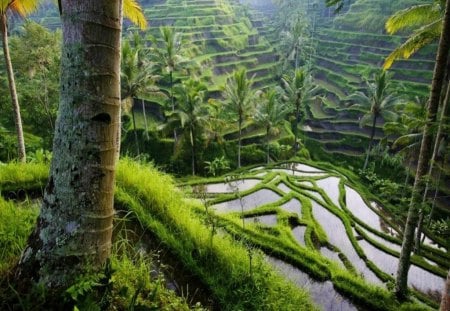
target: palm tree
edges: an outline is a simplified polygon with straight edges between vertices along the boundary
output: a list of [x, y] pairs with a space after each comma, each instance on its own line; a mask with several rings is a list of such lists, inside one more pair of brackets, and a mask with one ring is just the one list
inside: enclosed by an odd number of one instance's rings
[[[162, 26], [160, 29], [160, 35], [162, 40], [159, 40], [155, 37], [150, 37], [152, 44], [151, 49], [153, 60], [159, 67], [161, 73], [169, 75], [169, 94], [170, 104], [172, 112], [175, 111], [175, 100], [173, 86], [174, 88], [174, 72], [181, 69], [181, 64], [187, 64], [188, 60], [187, 56], [193, 56], [189, 54], [194, 53], [194, 49], [188, 42], [182, 41], [182, 35], [169, 26]], [[177, 141], [177, 135], [176, 130], [173, 131], [175, 146]]]
[[8, 31], [7, 14], [10, 12], [18, 14], [23, 17], [33, 12], [38, 7], [38, 0], [4, 0], [0, 2], [0, 30], [2, 38], [3, 50], [9, 86], [9, 89], [13, 107], [14, 119], [18, 144], [18, 158], [20, 162], [26, 162], [26, 154], [20, 107], [17, 94], [15, 80], [11, 60], [8, 42]]
[[407, 289], [407, 277], [410, 265], [410, 258], [414, 240], [414, 232], [417, 225], [418, 217], [418, 207], [422, 201], [423, 179], [429, 168], [430, 162], [433, 137], [432, 132], [432, 125], [436, 122], [436, 118], [441, 96], [442, 89], [450, 47], [450, 0], [445, 1], [445, 8], [442, 29], [439, 42], [429, 100], [427, 110], [427, 121], [424, 128], [423, 137], [420, 150], [413, 191], [408, 212], [408, 215], [404, 231], [404, 235], [397, 273], [396, 287], [395, 291], [397, 296], [402, 299], [406, 297]]
[[256, 108], [255, 121], [265, 127], [266, 133], [266, 152], [267, 164], [269, 164], [270, 159], [269, 150], [269, 142], [270, 134], [278, 134], [279, 130], [278, 126], [285, 120], [285, 116], [290, 112], [290, 107], [287, 107], [281, 104], [280, 100], [279, 95], [275, 89], [270, 89], [265, 93], [261, 92], [259, 97], [260, 101]]
[[442, 24], [445, 2], [444, 0], [433, 0], [429, 3], [416, 5], [397, 12], [388, 19], [385, 25], [386, 30], [390, 35], [406, 29], [416, 28], [406, 41], [403, 43], [388, 55], [383, 66], [384, 69], [389, 69], [395, 60], [400, 59], [407, 59], [417, 51], [430, 43], [438, 39], [442, 30]]
[[301, 123], [305, 115], [305, 107], [306, 103], [310, 100], [315, 89], [312, 85], [311, 80], [311, 76], [309, 72], [305, 69], [296, 69], [292, 77], [286, 75], [281, 79], [282, 87], [284, 91], [282, 98], [285, 101], [290, 105], [295, 114], [295, 119], [293, 127], [294, 133], [294, 149], [296, 153], [299, 149], [298, 136], [298, 127]]
[[174, 92], [176, 99], [177, 97], [178, 106], [176, 110], [169, 116], [169, 123], [178, 122], [189, 138], [191, 149], [191, 157], [192, 175], [196, 174], [197, 137], [196, 136], [203, 125], [207, 122], [208, 110], [204, 103], [205, 92], [207, 91], [206, 86], [198, 81], [190, 79], [174, 87]]
[[358, 91], [348, 97], [347, 99], [352, 102], [351, 107], [358, 108], [365, 112], [360, 121], [360, 125], [362, 126], [370, 122], [372, 118], [371, 133], [364, 163], [363, 170], [366, 170], [373, 142], [376, 129], [376, 122], [381, 117], [385, 120], [391, 120], [396, 118], [396, 114], [392, 110], [395, 105], [399, 103], [400, 99], [396, 94], [390, 91], [390, 81], [385, 71], [382, 71], [376, 74], [373, 82], [366, 81], [368, 94]]
[[252, 89], [253, 79], [247, 79], [247, 70], [243, 68], [233, 72], [231, 76], [227, 80], [224, 91], [224, 96], [227, 101], [226, 104], [227, 109], [237, 117], [238, 127], [238, 158], [237, 163], [239, 169], [241, 166], [241, 146], [242, 126], [245, 119], [250, 115], [254, 108], [254, 92]]
[[445, 311], [450, 309], [450, 271], [449, 269], [447, 276], [445, 287], [443, 292], [439, 311]]
[[[121, 72], [121, 100], [133, 102], [134, 98], [142, 97], [151, 94], [156, 94], [161, 97], [165, 96], [155, 84], [159, 77], [155, 73], [155, 64], [149, 61], [149, 51], [144, 44], [139, 33], [133, 33], [123, 42], [122, 47]], [[136, 125], [134, 111], [133, 107], [131, 107], [132, 116], [134, 131], [137, 153], [139, 156], [139, 144], [136, 129]], [[143, 108], [146, 134], [148, 130], [145, 109], [144, 99], [142, 99], [142, 106]]]

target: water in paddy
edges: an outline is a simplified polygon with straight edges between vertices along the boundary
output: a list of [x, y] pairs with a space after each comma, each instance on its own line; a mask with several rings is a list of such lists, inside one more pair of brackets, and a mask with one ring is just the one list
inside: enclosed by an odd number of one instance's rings
[[237, 191], [245, 191], [252, 188], [262, 181], [258, 179], [241, 179], [243, 180], [239, 180], [229, 183], [224, 183], [206, 184], [205, 187], [205, 192], [210, 193], [231, 193]]
[[[241, 212], [241, 207], [244, 211], [248, 211], [254, 209], [258, 206], [274, 202], [280, 199], [281, 197], [273, 191], [266, 189], [262, 189], [243, 197], [241, 199], [236, 199], [229, 201], [223, 202], [212, 206], [213, 209], [220, 213], [229, 212]], [[242, 202], [242, 207], [240, 206]]]
[[[440, 293], [444, 287], [445, 279], [415, 265], [411, 265], [408, 275], [408, 285], [414, 287], [423, 292], [426, 293], [430, 291]], [[365, 240], [357, 241], [364, 251], [368, 259], [375, 263], [381, 270], [395, 277], [399, 259], [377, 248]]]
[[351, 188], [345, 185], [346, 197], [346, 206], [349, 211], [357, 218], [372, 228], [380, 232], [384, 232], [388, 234], [393, 234], [391, 233], [396, 231], [386, 223], [383, 218], [376, 213], [367, 205], [358, 192]]
[[302, 218], [301, 213], [301, 206], [300, 202], [296, 199], [292, 199], [282, 205], [281, 206], [280, 208], [290, 213], [293, 213], [297, 214], [298, 218], [300, 219]]
[[287, 163], [283, 165], [280, 166], [291, 170], [293, 169], [299, 171], [314, 173], [323, 173], [324, 171], [319, 169], [315, 167], [304, 164], [298, 163]]
[[340, 206], [339, 201], [339, 194], [340, 196], [339, 186], [340, 178], [336, 177], [326, 177], [328, 178], [321, 179], [316, 181], [316, 183], [319, 188], [323, 189], [326, 194], [330, 199], [334, 205], [338, 207]]
[[[268, 262], [284, 276], [294, 282], [295, 284], [309, 292], [313, 300], [317, 305], [321, 306], [323, 310], [330, 311], [344, 310], [349, 311], [358, 310], [354, 305], [335, 290], [331, 281], [322, 282], [316, 281], [311, 278], [307, 274], [295, 267], [281, 260], [272, 257], [266, 256]], [[299, 305], [299, 310], [301, 309]]]
[[340, 258], [339, 257], [338, 253], [335, 252], [331, 250], [326, 247], [321, 247], [320, 251], [322, 255], [331, 260], [339, 264], [340, 264], [341, 267], [345, 269], [345, 267]]
[[278, 188], [279, 189], [285, 193], [290, 193], [288, 192], [292, 191], [287, 185], [281, 182], [281, 184], [280, 182], [277, 186]]
[[289, 175], [295, 176], [314, 177], [324, 177], [328, 175], [320, 173], [304, 172], [294, 170], [279, 168], [277, 168], [270, 171], [275, 172], [285, 173]]
[[[385, 246], [390, 249], [400, 253], [401, 249], [401, 245], [391, 242], [369, 231], [360, 227], [359, 227], [369, 238]], [[356, 233], [355, 236], [357, 235]]]
[[376, 284], [382, 284], [381, 280], [368, 268], [363, 260], [359, 256], [355, 250], [346, 232], [345, 227], [339, 217], [338, 217], [330, 212], [325, 208], [311, 200], [312, 206], [313, 217], [317, 220], [324, 230], [327, 235], [329, 242], [340, 249], [341, 251], [349, 260], [357, 270], [358, 272], [363, 274], [365, 279]]
[[277, 215], [275, 214], [268, 214], [270, 215], [265, 215], [248, 217], [244, 218], [246, 224], [262, 224], [268, 226], [275, 226], [277, 223]]
[[306, 246], [305, 239], [304, 239], [306, 228], [306, 226], [296, 226], [296, 227], [292, 229], [292, 233], [297, 242], [302, 246]]

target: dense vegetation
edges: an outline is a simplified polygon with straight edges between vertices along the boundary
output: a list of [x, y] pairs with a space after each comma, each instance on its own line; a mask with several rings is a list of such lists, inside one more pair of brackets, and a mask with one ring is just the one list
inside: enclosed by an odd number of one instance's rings
[[[83, 255], [89, 257], [87, 232], [107, 232], [91, 247], [108, 247], [113, 212], [99, 207], [96, 213], [85, 212], [88, 228], [79, 228], [78, 220], [71, 221], [70, 205], [112, 204], [114, 165], [117, 149], [124, 159], [118, 167], [114, 203], [116, 211], [111, 255], [77, 261], [73, 266], [83, 270], [86, 262], [101, 262], [63, 289], [64, 303], [80, 308], [161, 309], [169, 310], [210, 308], [258, 310], [291, 310], [297, 305], [314, 308], [306, 294], [277, 275], [265, 257], [264, 252], [306, 272], [317, 281], [329, 280], [340, 294], [362, 308], [385, 310], [438, 307], [440, 291], [428, 292], [412, 288], [408, 297], [406, 281], [410, 264], [444, 279], [448, 270], [450, 229], [449, 194], [448, 94], [450, 89], [445, 58], [435, 56], [448, 54], [445, 1], [349, 1], [333, 0], [320, 2], [285, 0], [240, 3], [232, 0], [144, 1], [124, 1], [124, 19], [119, 50], [104, 57], [105, 64], [89, 54], [80, 58], [73, 55], [81, 51], [62, 40], [61, 23], [73, 27], [72, 20], [58, 13], [58, 7], [48, 1], [38, 10], [34, 1], [12, 1], [0, 7], [4, 45], [0, 97], [0, 245], [3, 249], [0, 259], [2, 308], [42, 308], [58, 302], [45, 297], [50, 294], [37, 285], [23, 289], [16, 276], [26, 270], [22, 260], [14, 277], [19, 256], [24, 249], [40, 252], [33, 241], [43, 239], [46, 253], [36, 257], [38, 261], [47, 256], [56, 262], [44, 266], [43, 271], [71, 258], [55, 260], [50, 250], [77, 234], [86, 245]], [[158, 262], [153, 257], [158, 242], [212, 299], [198, 303], [164, 288], [165, 276], [149, 273]], [[317, 204], [339, 219], [354, 250], [385, 288], [369, 284], [353, 262], [330, 238], [314, 214]], [[397, 237], [377, 231], [356, 216], [346, 202], [349, 186], [358, 191], [368, 206], [374, 200], [380, 208], [367, 207], [396, 229]], [[281, 171], [288, 160], [316, 165], [330, 177], [340, 178], [338, 201], [333, 203], [329, 190], [319, 187], [325, 176], [301, 177]], [[397, 259], [403, 277], [384, 272], [358, 244], [362, 240]], [[244, 212], [241, 199], [265, 189], [282, 196], [278, 202], [260, 202], [258, 209]], [[212, 206], [235, 199], [241, 202], [242, 213], [220, 214]], [[244, 218], [277, 215], [276, 226], [254, 224], [246, 227]], [[235, 190], [222, 195], [208, 193], [202, 185], [223, 182]], [[296, 216], [279, 209], [292, 198], [301, 203], [301, 213]], [[120, 67], [112, 82], [98, 82], [100, 69]], [[51, 233], [44, 228], [54, 219], [68, 216], [66, 226]], [[258, 180], [258, 186], [240, 191], [237, 184], [244, 179]], [[291, 231], [303, 226], [305, 245], [298, 245]], [[176, 176], [185, 193], [176, 189], [170, 176], [158, 173], [154, 167]], [[324, 247], [338, 256], [338, 263], [319, 254]], [[87, 97], [92, 107], [80, 109], [77, 103]], [[82, 199], [88, 193], [95, 195], [99, 188], [102, 194], [91, 201]], [[66, 198], [68, 211], [53, 209]], [[251, 170], [248, 165], [267, 164], [266, 168]], [[340, 12], [325, 6], [325, 2], [339, 5]], [[57, 238], [57, 243], [45, 240], [52, 235]], [[60, 49], [75, 49], [61, 55]], [[71, 164], [68, 155], [80, 162]], [[80, 81], [93, 74], [88, 83]], [[18, 19], [31, 14], [31, 20]], [[279, 190], [281, 184], [291, 190]], [[14, 68], [15, 82], [10, 77]]]

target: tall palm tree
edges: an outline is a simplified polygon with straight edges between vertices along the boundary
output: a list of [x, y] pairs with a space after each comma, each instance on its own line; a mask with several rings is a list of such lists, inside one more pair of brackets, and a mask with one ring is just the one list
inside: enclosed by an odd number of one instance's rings
[[395, 93], [390, 90], [390, 81], [385, 71], [381, 71], [376, 74], [373, 82], [366, 81], [367, 89], [367, 94], [363, 92], [358, 91], [346, 98], [352, 102], [351, 107], [358, 108], [365, 112], [360, 121], [360, 125], [362, 126], [372, 121], [371, 128], [371, 132], [365, 160], [363, 170], [367, 168], [370, 152], [373, 144], [377, 121], [381, 116], [386, 121], [391, 120], [396, 118], [396, 115], [393, 111], [394, 106], [400, 102], [400, 98]]
[[280, 101], [280, 96], [275, 89], [271, 89], [266, 92], [261, 92], [259, 95], [259, 103], [256, 108], [255, 119], [257, 123], [261, 124], [265, 128], [266, 132], [266, 152], [267, 164], [269, 164], [270, 159], [270, 155], [269, 142], [270, 134], [278, 134], [279, 130], [278, 126], [285, 120], [285, 116], [289, 113], [291, 107], [282, 105]]
[[401, 31], [413, 28], [416, 28], [406, 41], [389, 54], [383, 65], [383, 69], [389, 69], [395, 60], [400, 59], [407, 59], [417, 51], [435, 40], [439, 38], [442, 28], [442, 23], [445, 4], [445, 0], [430, 0], [429, 3], [416, 5], [397, 12], [388, 19], [385, 25], [386, 30], [390, 34], [394, 34]]
[[238, 156], [237, 163], [239, 169], [241, 166], [241, 148], [242, 126], [244, 121], [252, 112], [254, 108], [254, 92], [252, 89], [253, 79], [247, 79], [247, 70], [243, 68], [233, 72], [231, 76], [227, 80], [224, 91], [224, 96], [227, 101], [226, 104], [227, 109], [237, 117], [238, 127]]
[[306, 69], [300, 68], [295, 71], [292, 77], [287, 75], [283, 76], [281, 80], [282, 86], [284, 93], [282, 97], [284, 101], [288, 103], [293, 111], [295, 115], [295, 119], [293, 127], [294, 137], [294, 149], [296, 153], [299, 149], [298, 136], [298, 128], [302, 121], [305, 115], [305, 106], [311, 98], [313, 93], [315, 89], [312, 84], [311, 77], [310, 73]]
[[[189, 58], [195, 51], [194, 47], [187, 42], [182, 40], [182, 33], [175, 32], [174, 28], [167, 26], [162, 26], [160, 29], [160, 38], [150, 37], [152, 44], [151, 49], [153, 60], [159, 67], [162, 74], [168, 74], [169, 78], [169, 97], [171, 110], [174, 111], [176, 107], [174, 93], [174, 73], [179, 70], [183, 69], [181, 64], [185, 65], [189, 62]], [[177, 142], [177, 134], [175, 129], [173, 133], [175, 146]]]
[[442, 296], [440, 307], [440, 309], [438, 310], [443, 311], [450, 310], [450, 268], [447, 275], [447, 277], [445, 287], [443, 291]]
[[198, 81], [191, 79], [189, 79], [174, 87], [174, 92], [176, 99], [177, 97], [178, 106], [169, 118], [170, 123], [174, 121], [180, 124], [181, 127], [187, 135], [191, 146], [191, 159], [192, 175], [196, 175], [196, 169], [197, 163], [196, 159], [197, 149], [197, 135], [201, 127], [207, 122], [208, 110], [204, 103], [205, 94], [207, 90], [206, 86]]
[[26, 154], [22, 122], [19, 103], [16, 88], [15, 80], [11, 60], [8, 42], [8, 30], [7, 13], [15, 13], [23, 17], [35, 11], [38, 5], [38, 0], [2, 0], [0, 3], [0, 30], [2, 38], [3, 48], [3, 53], [4, 55], [10, 94], [13, 107], [14, 119], [18, 145], [18, 158], [20, 162], [26, 162]]
[[405, 298], [407, 293], [407, 278], [410, 265], [410, 258], [414, 240], [414, 232], [417, 225], [418, 217], [418, 207], [422, 200], [423, 178], [428, 171], [430, 162], [433, 137], [432, 132], [432, 126], [435, 122], [440, 101], [446, 66], [450, 49], [450, 0], [446, 0], [444, 15], [436, 59], [427, 111], [427, 121], [425, 125], [419, 156], [414, 185], [406, 222], [397, 273], [396, 287], [395, 291], [398, 298]]
[[150, 94], [156, 94], [161, 97], [165, 96], [154, 83], [160, 78], [155, 73], [156, 69], [155, 64], [150, 61], [149, 56], [149, 51], [144, 44], [139, 33], [133, 33], [122, 43], [121, 74], [121, 101], [129, 101], [132, 103], [131, 108], [137, 154], [139, 154], [139, 144], [137, 136], [135, 118], [133, 106], [134, 99], [141, 97], [144, 115], [144, 119], [146, 127], [146, 134], [148, 130], [145, 112], [145, 106], [143, 96], [147, 96]]

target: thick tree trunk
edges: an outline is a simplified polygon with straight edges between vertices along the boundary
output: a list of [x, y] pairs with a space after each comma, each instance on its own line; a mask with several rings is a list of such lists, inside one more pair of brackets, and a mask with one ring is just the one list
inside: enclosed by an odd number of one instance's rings
[[367, 152], [364, 164], [363, 166], [363, 170], [366, 170], [368, 164], [370, 152], [372, 147], [373, 142], [376, 128], [376, 123], [378, 115], [374, 113], [372, 126], [371, 130], [371, 134], [369, 144], [366, 152]]
[[26, 248], [21, 258], [16, 276], [21, 280], [31, 278], [56, 291], [66, 288], [78, 277], [87, 271], [97, 271], [106, 260], [110, 253], [113, 216], [113, 202], [116, 156], [120, 126], [120, 58], [121, 0], [62, 0], [62, 20], [63, 38], [61, 80], [61, 99], [53, 144], [53, 155], [49, 178], [36, 228], [30, 237]]
[[2, 36], [3, 50], [4, 55], [10, 94], [13, 107], [14, 119], [16, 131], [18, 146], [18, 160], [21, 162], [26, 162], [26, 154], [21, 116], [19, 103], [16, 88], [14, 74], [11, 61], [8, 42], [7, 18], [6, 14], [0, 14], [0, 31]]
[[395, 292], [400, 299], [404, 299], [407, 294], [407, 278], [410, 265], [410, 258], [414, 240], [414, 234], [417, 223], [418, 211], [422, 199], [421, 192], [423, 188], [423, 176], [427, 173], [431, 156], [432, 134], [431, 128], [435, 121], [439, 105], [442, 86], [445, 73], [450, 45], [450, 0], [446, 0], [446, 4], [442, 30], [435, 65], [429, 102], [427, 109], [427, 121], [425, 125], [423, 135], [414, 185], [404, 232], [404, 236], [402, 246], [398, 267]]
[[444, 290], [442, 294], [441, 304], [440, 305], [440, 311], [446, 311], [450, 310], [450, 269], [448, 272]]

